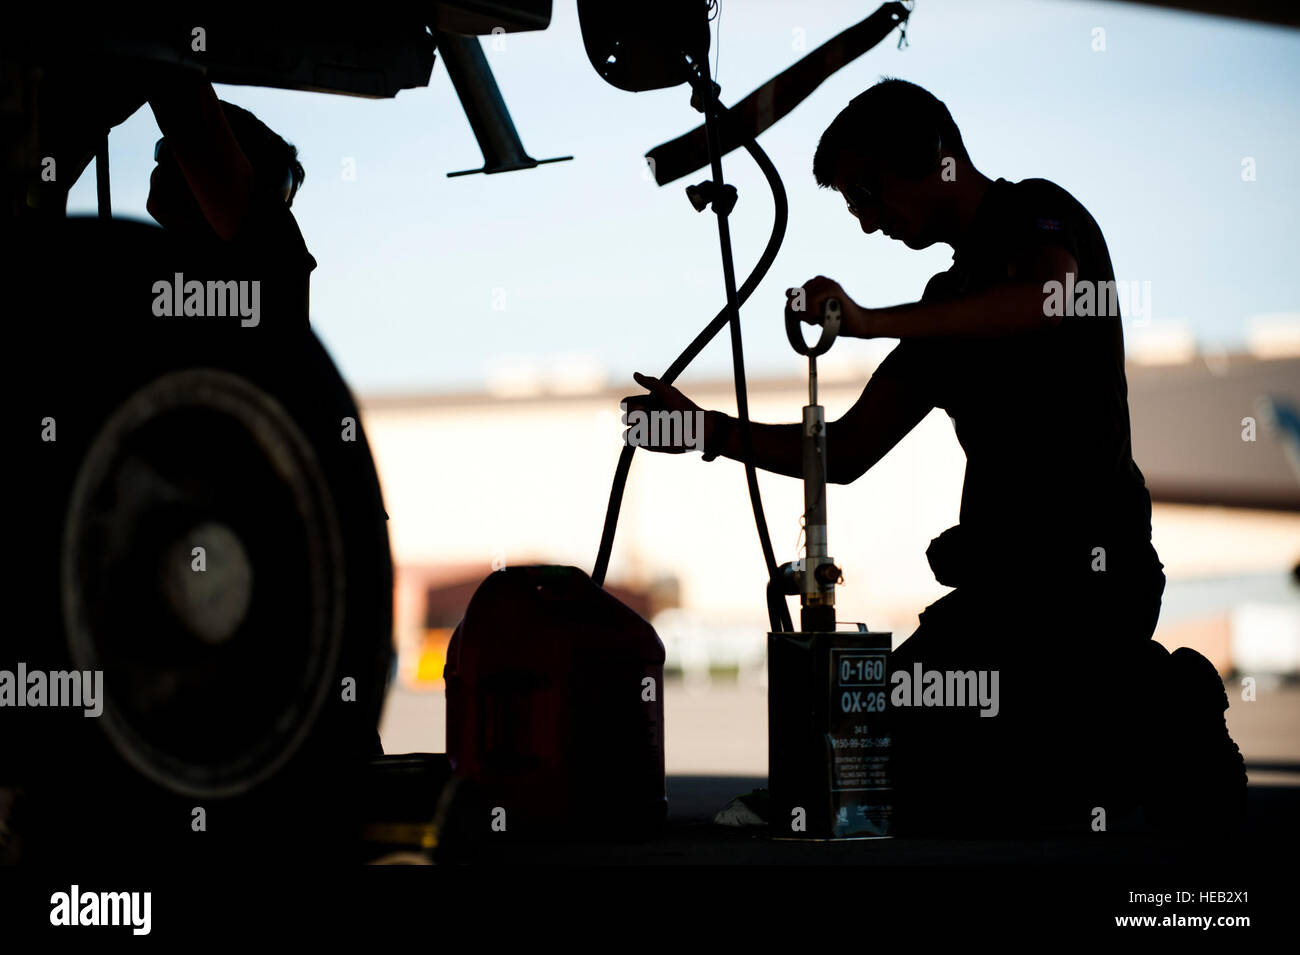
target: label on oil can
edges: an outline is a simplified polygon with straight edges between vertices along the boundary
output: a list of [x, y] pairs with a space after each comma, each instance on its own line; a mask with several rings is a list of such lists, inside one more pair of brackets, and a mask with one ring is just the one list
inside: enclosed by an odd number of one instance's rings
[[886, 716], [887, 699], [887, 652], [861, 649], [831, 648], [829, 654], [829, 686], [827, 742], [833, 837], [884, 835], [891, 834], [892, 788], [889, 757], [891, 744]]

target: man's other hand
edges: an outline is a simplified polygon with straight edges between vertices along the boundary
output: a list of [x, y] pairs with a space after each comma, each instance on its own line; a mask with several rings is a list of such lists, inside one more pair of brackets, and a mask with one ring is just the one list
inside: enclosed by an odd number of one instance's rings
[[[702, 450], [706, 417], [701, 408], [675, 388], [656, 378], [634, 372], [634, 380], [647, 389], [647, 394], [628, 396], [621, 403], [623, 413], [622, 422], [629, 427], [623, 434], [624, 442], [648, 450], [666, 453], [682, 453], [688, 450]], [[662, 416], [662, 412], [669, 412], [670, 416]], [[651, 416], [660, 413], [658, 420]]]

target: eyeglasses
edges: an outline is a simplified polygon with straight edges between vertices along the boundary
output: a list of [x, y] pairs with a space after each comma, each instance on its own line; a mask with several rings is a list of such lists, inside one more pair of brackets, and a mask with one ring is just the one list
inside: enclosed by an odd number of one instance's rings
[[163, 158], [168, 155], [170, 150], [165, 137], [156, 141], [154, 152], [154, 156], [155, 162], [162, 162]]
[[853, 183], [847, 187], [844, 193], [848, 209], [853, 216], [858, 216], [860, 211], [872, 208], [878, 204], [878, 198], [876, 194], [860, 183]]

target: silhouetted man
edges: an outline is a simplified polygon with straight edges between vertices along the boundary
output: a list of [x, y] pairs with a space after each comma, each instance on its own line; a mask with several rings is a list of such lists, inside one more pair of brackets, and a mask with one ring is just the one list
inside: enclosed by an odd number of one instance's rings
[[308, 326], [310, 272], [317, 266], [289, 209], [306, 176], [295, 149], [245, 109], [219, 100], [207, 79], [187, 71], [152, 81], [147, 95], [163, 136], [155, 147], [156, 166], [151, 176], [147, 208], [156, 221], [200, 253], [219, 278], [262, 281], [262, 309], [276, 330], [305, 330]]
[[[951, 269], [931, 277], [919, 302], [888, 308], [863, 308], [835, 282], [820, 275], [791, 292], [787, 309], [816, 324], [829, 296], [843, 303], [842, 337], [900, 339], [850, 410], [827, 427], [828, 480], [846, 485], [865, 473], [936, 407], [948, 412], [967, 460], [959, 523], [935, 539], [926, 553], [938, 581], [956, 589], [927, 608], [917, 631], [894, 653], [891, 675], [932, 671], [998, 671], [1001, 696], [996, 717], [984, 718], [976, 707], [893, 705], [898, 820], [903, 831], [996, 830], [1053, 825], [1084, 827], [1142, 803], [1157, 823], [1231, 825], [1244, 799], [1244, 767], [1223, 723], [1224, 689], [1209, 661], [1187, 649], [1171, 655], [1152, 640], [1165, 580], [1151, 537], [1149, 494], [1131, 452], [1122, 331], [1112, 267], [1102, 232], [1082, 204], [1047, 180], [990, 180], [973, 166], [947, 107], [921, 87], [890, 78], [856, 97], [823, 134], [812, 164], [818, 185], [838, 191], [868, 236], [878, 231], [917, 250], [942, 242], [955, 250]], [[758, 468], [801, 477], [800, 425], [753, 425], [753, 455]], [[704, 456], [743, 457], [735, 419], [711, 410], [705, 414]], [[627, 410], [699, 410], [680, 391], [638, 374], [650, 394], [626, 400]]]
[[[309, 331], [310, 273], [318, 264], [308, 251], [290, 207], [306, 175], [295, 149], [247, 110], [219, 99], [207, 79], [187, 71], [149, 81], [148, 100], [164, 136], [155, 146], [156, 166], [151, 176], [147, 210], [166, 230], [182, 239], [211, 278], [260, 281], [264, 331], [276, 334], [305, 334]], [[383, 754], [378, 732], [360, 744], [371, 755]]]

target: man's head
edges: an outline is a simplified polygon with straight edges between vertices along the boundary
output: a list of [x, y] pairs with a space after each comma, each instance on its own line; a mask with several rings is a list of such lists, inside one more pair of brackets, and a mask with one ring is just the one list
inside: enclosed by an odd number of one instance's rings
[[[226, 101], [220, 101], [222, 111], [241, 150], [254, 170], [254, 189], [268, 191], [281, 198], [290, 206], [305, 178], [305, 172], [294, 146], [285, 141], [250, 112]], [[210, 228], [164, 137], [158, 142], [155, 152], [156, 167], [151, 175], [147, 210], [159, 224], [173, 231], [209, 233]]]
[[945, 239], [951, 229], [951, 212], [965, 172], [973, 171], [958, 129], [946, 106], [929, 92], [907, 81], [886, 78], [853, 99], [824, 132], [814, 155], [813, 174], [820, 187], [839, 190], [868, 235], [878, 230], [916, 250]]

